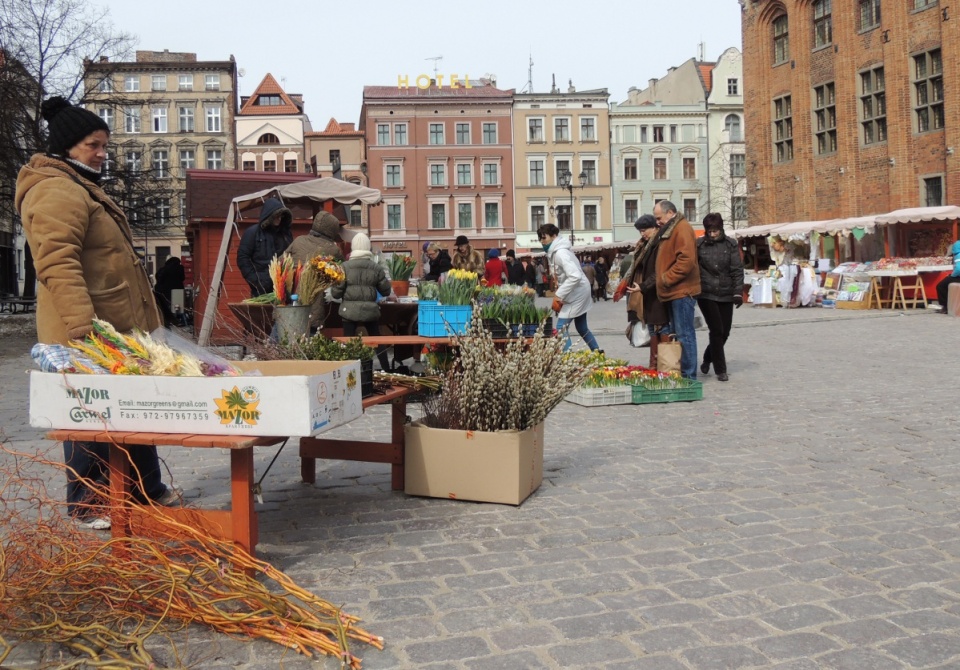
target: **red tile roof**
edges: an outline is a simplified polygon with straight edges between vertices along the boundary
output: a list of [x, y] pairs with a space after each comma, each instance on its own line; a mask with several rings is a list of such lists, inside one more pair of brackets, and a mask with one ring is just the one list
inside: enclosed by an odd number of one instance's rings
[[[262, 115], [290, 115], [301, 114], [302, 110], [282, 88], [272, 75], [268, 73], [253, 93], [242, 106], [239, 115], [243, 116]], [[283, 105], [256, 105], [257, 100], [263, 95], [280, 96]]]
[[317, 131], [306, 133], [305, 137], [342, 136], [349, 136], [362, 137], [365, 135], [364, 131], [356, 129], [353, 123], [339, 123], [335, 118], [331, 118], [326, 127], [323, 131]]
[[700, 76], [702, 81], [707, 95], [711, 94], [712, 88], [712, 72], [716, 64], [714, 63], [709, 63], [701, 62], [697, 64]]

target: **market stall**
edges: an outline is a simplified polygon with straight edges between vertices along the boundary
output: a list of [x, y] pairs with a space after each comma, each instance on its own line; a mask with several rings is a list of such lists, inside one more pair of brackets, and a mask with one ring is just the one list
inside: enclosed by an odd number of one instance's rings
[[960, 206], [942, 206], [901, 209], [876, 217], [876, 225], [886, 227], [885, 246], [885, 258], [903, 257], [917, 260], [914, 266], [928, 298], [935, 296], [935, 287], [940, 280], [953, 270], [948, 254], [949, 246], [960, 237]]

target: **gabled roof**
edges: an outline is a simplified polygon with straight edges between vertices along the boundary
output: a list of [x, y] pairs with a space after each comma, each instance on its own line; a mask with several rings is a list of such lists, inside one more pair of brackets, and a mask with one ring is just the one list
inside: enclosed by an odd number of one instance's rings
[[[270, 115], [297, 115], [303, 113], [302, 106], [298, 106], [291, 96], [286, 93], [271, 74], [267, 74], [251, 96], [244, 102], [239, 113], [240, 116]], [[279, 96], [282, 104], [278, 105], [260, 105], [256, 104], [259, 98], [266, 95]]]
[[328, 137], [333, 136], [348, 137], [352, 136], [357, 137], [361, 137], [365, 136], [364, 131], [356, 129], [353, 123], [347, 123], [341, 124], [332, 116], [325, 129], [321, 131], [310, 132], [305, 134], [306, 137]]
[[706, 94], [708, 97], [712, 90], [712, 74], [713, 70], [716, 66], [716, 63], [698, 62], [697, 65], [700, 77], [703, 83]]

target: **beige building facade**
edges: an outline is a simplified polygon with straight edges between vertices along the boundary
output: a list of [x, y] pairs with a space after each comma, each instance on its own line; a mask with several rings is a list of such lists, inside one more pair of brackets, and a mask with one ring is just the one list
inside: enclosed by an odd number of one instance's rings
[[166, 51], [137, 51], [135, 61], [113, 62], [106, 59], [85, 62], [85, 106], [100, 116], [111, 128], [111, 152], [106, 169], [106, 177], [122, 178], [131, 184], [128, 201], [122, 203], [130, 219], [137, 245], [145, 255], [151, 276], [170, 256], [182, 256], [189, 251], [184, 232], [186, 222], [185, 187], [186, 171], [193, 168], [228, 170], [236, 168], [234, 121], [237, 104], [237, 67], [233, 57], [223, 61], [197, 61], [196, 54]]
[[239, 168], [244, 171], [285, 172], [304, 172], [308, 166], [304, 159], [304, 136], [312, 130], [300, 94], [287, 94], [273, 76], [268, 73], [252, 95], [241, 98], [241, 107], [236, 117], [236, 140]]
[[[514, 98], [513, 133], [514, 150], [516, 245], [519, 252], [540, 248], [535, 231], [543, 223], [556, 223], [564, 235], [573, 234], [574, 246], [613, 242], [611, 199], [609, 95], [606, 89], [578, 91], [571, 85], [562, 93], [554, 86], [550, 92], [516, 94]], [[571, 192], [560, 186], [562, 173], [571, 172], [573, 186], [571, 207]], [[586, 184], [581, 188], [581, 174]]]
[[[323, 131], [309, 132], [305, 134], [305, 160], [310, 171], [317, 177], [335, 177], [359, 185], [368, 186], [365, 135], [363, 131], [356, 129], [354, 123], [341, 123], [332, 117]], [[347, 225], [365, 228], [369, 234], [370, 207], [365, 205], [354, 205], [344, 209]]]

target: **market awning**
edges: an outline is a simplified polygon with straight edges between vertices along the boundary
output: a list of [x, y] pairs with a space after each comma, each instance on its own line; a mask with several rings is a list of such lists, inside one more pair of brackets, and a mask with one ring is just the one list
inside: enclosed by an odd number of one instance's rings
[[817, 232], [833, 235], [834, 234], [848, 234], [855, 229], [861, 229], [866, 233], [870, 233], [875, 232], [877, 216], [875, 215], [837, 219], [824, 222], [824, 225], [817, 229]]
[[727, 233], [735, 238], [740, 239], [751, 237], [764, 237], [770, 234], [773, 230], [787, 224], [781, 223], [768, 224], [752, 226], [733, 230]]
[[887, 214], [875, 217], [877, 225], [886, 225], [902, 223], [915, 223], [941, 221], [954, 221], [960, 219], [960, 207], [954, 206], [939, 206], [933, 207], [907, 208], [893, 211]]

